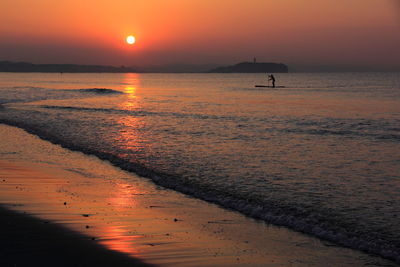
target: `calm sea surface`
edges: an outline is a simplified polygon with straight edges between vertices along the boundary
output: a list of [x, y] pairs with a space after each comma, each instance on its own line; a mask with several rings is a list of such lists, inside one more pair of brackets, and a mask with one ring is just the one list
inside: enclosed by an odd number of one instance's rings
[[34, 74], [0, 73], [0, 122], [20, 127], [49, 141], [105, 159], [123, 168], [154, 180], [158, 184], [234, 209], [247, 215], [333, 241], [340, 245], [352, 247], [400, 261], [400, 73], [275, 74], [278, 84], [286, 88], [255, 88], [254, 84], [267, 84], [266, 74]]

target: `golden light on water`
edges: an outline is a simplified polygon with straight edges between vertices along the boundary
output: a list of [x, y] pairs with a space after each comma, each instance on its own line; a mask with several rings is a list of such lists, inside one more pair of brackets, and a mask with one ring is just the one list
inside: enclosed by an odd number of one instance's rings
[[139, 75], [134, 73], [128, 73], [124, 75], [124, 79], [123, 82], [126, 86], [123, 89], [124, 94], [126, 101], [122, 102], [119, 106], [125, 110], [133, 110], [138, 107], [138, 102], [139, 100], [137, 96], [137, 90], [140, 82]]
[[123, 109], [128, 110], [135, 110], [133, 109], [137, 108], [137, 104], [136, 97], [135, 93], [136, 89], [135, 87], [126, 87], [124, 90], [124, 91], [127, 95], [127, 101], [123, 102], [121, 106]]
[[133, 86], [128, 86], [124, 88], [124, 92], [126, 93], [128, 98], [133, 99], [137, 97], [135, 93], [136, 92], [136, 88]]
[[[123, 150], [139, 151], [143, 149], [144, 143], [143, 137], [140, 130], [144, 125], [143, 118], [139, 116], [127, 115], [118, 118], [116, 122], [121, 125], [121, 129], [118, 133], [115, 138], [116, 143], [119, 144], [120, 148]], [[135, 73], [128, 73], [124, 74], [123, 83], [125, 85], [123, 89], [124, 94], [122, 100], [118, 106], [123, 110], [140, 110], [140, 102], [141, 104], [140, 96], [138, 96], [138, 91], [140, 88], [140, 76]], [[122, 154], [119, 156], [125, 157], [126, 155]]]

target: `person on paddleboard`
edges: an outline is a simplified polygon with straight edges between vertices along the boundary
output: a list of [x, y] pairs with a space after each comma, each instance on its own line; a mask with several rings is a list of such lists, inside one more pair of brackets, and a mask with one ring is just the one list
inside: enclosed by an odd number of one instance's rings
[[275, 78], [273, 74], [269, 75], [268, 76], [268, 81], [270, 81], [271, 79], [272, 83], [272, 87], [275, 88]]

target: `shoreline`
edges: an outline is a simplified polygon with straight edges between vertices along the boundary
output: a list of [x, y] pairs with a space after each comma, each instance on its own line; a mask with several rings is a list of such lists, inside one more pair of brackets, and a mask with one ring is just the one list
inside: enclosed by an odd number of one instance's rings
[[[108, 249], [121, 252], [153, 264], [164, 266], [237, 266], [245, 265], [256, 266], [284, 266], [292, 264], [300, 266], [322, 266], [328, 262], [336, 265], [347, 266], [365, 264], [395, 264], [389, 261], [353, 250], [336, 246], [330, 243], [280, 227], [269, 225], [246, 217], [238, 213], [222, 209], [212, 204], [186, 196], [174, 191], [158, 187], [148, 180], [121, 170], [104, 161], [78, 152], [73, 152], [42, 140], [18, 128], [0, 124], [0, 135], [4, 141], [0, 146], [0, 169], [3, 182], [0, 185], [0, 204], [7, 204], [10, 209], [27, 213], [58, 224], [87, 236], [94, 236], [99, 244]], [[19, 148], [13, 145], [19, 143]]]

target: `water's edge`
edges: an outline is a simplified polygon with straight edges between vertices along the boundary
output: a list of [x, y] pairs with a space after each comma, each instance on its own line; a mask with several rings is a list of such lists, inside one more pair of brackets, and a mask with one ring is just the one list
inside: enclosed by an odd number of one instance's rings
[[378, 255], [384, 258], [400, 263], [400, 253], [397, 248], [388, 244], [381, 240], [366, 240], [346, 231], [343, 227], [340, 231], [335, 231], [328, 225], [320, 225], [306, 218], [296, 217], [291, 215], [283, 214], [277, 206], [265, 207], [256, 203], [247, 200], [235, 198], [222, 192], [213, 191], [208, 188], [195, 187], [191, 184], [181, 182], [177, 183], [173, 176], [163, 174], [155, 172], [138, 164], [126, 161], [112, 154], [85, 148], [68, 143], [53, 135], [49, 134], [37, 127], [33, 127], [25, 123], [18, 123], [5, 119], [1, 119], [0, 123], [20, 128], [31, 134], [38, 136], [41, 139], [74, 151], [78, 151], [88, 155], [92, 155], [109, 162], [122, 169], [150, 179], [158, 185], [181, 192], [190, 196], [214, 203], [224, 208], [234, 210], [253, 218], [259, 219], [265, 222], [280, 226], [282, 226], [326, 240], [333, 242], [339, 245], [363, 251], [367, 253]]

